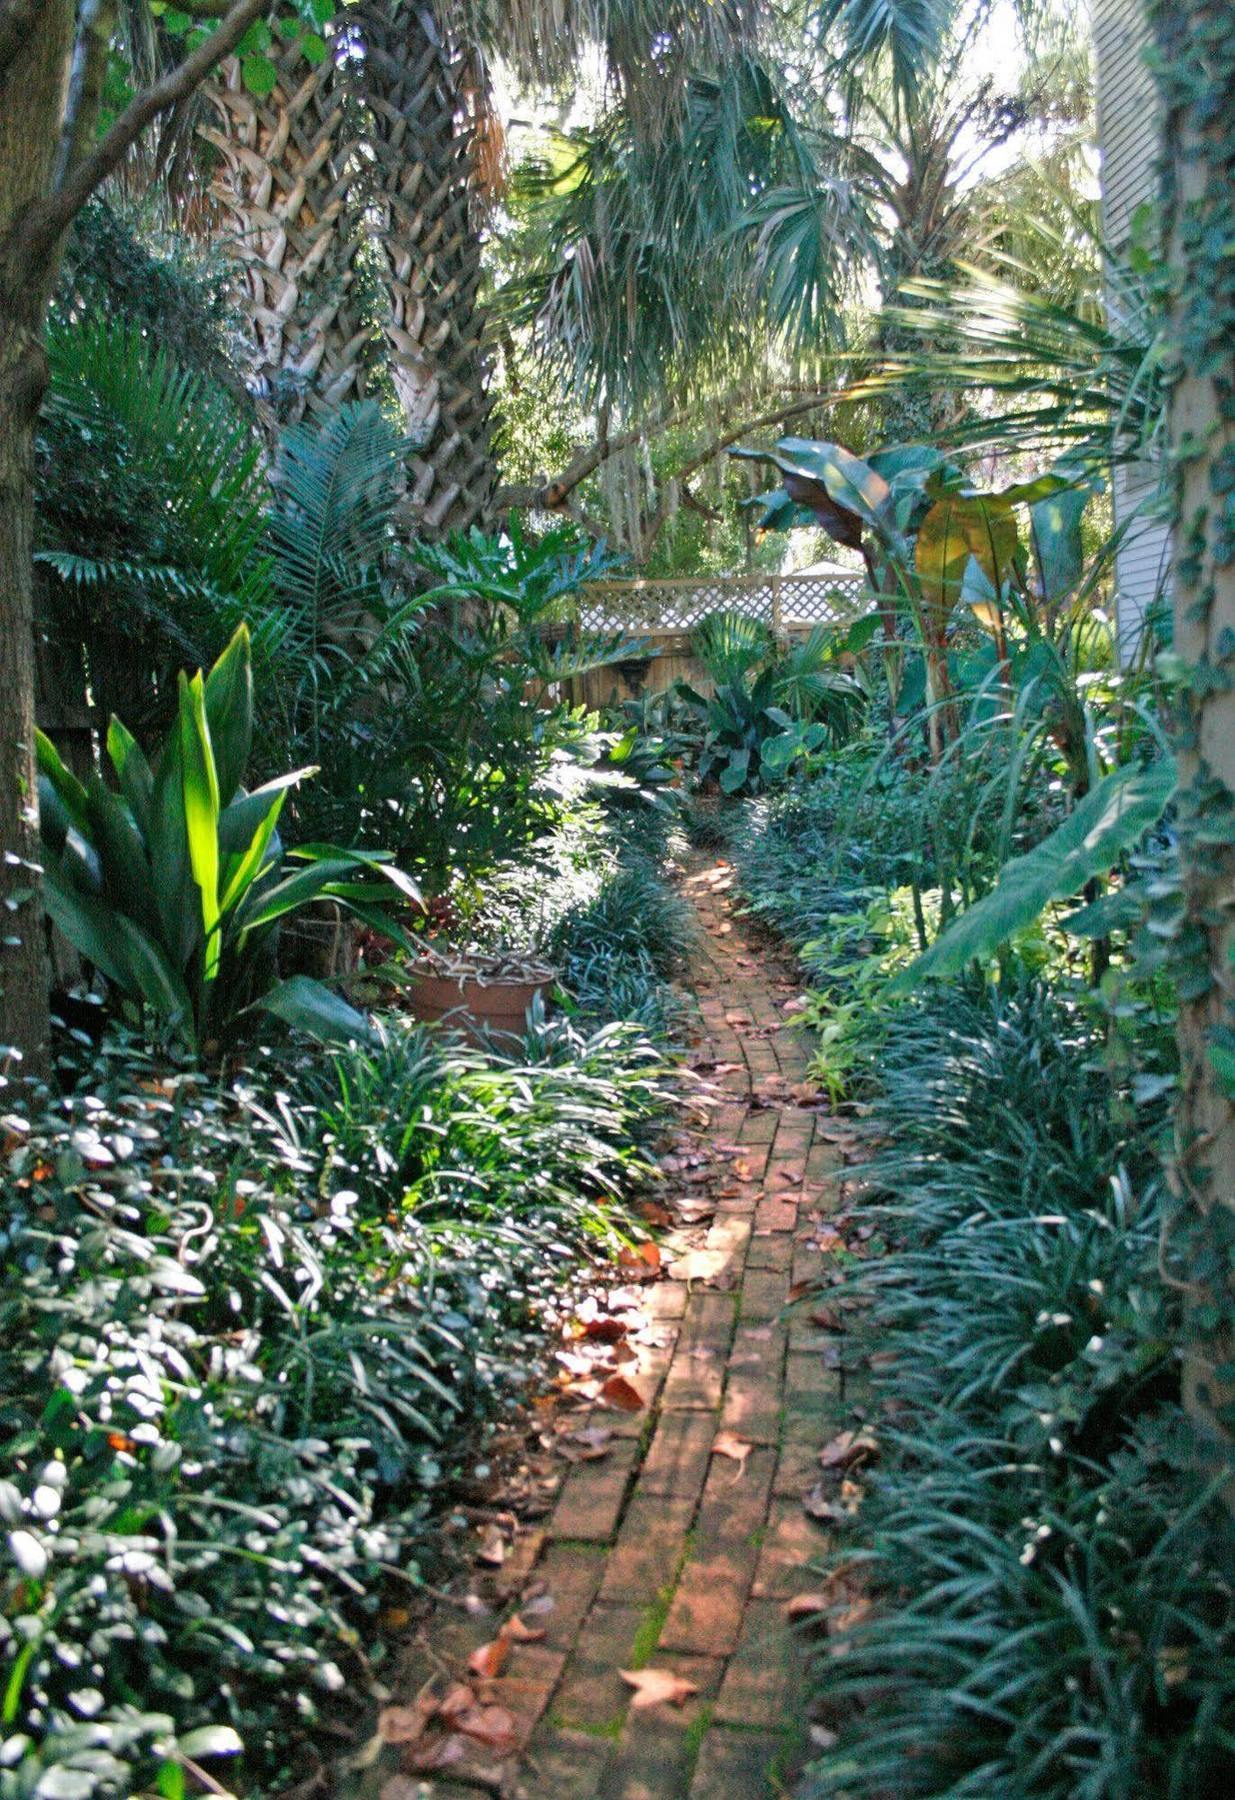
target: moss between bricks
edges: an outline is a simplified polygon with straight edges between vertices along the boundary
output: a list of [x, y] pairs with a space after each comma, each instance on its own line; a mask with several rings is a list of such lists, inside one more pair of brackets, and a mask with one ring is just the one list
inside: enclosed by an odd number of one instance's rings
[[645, 1667], [655, 1653], [685, 1564], [693, 1551], [695, 1535], [693, 1531], [686, 1533], [682, 1550], [670, 1579], [660, 1588], [654, 1598], [644, 1609], [631, 1651], [631, 1667], [636, 1670]]

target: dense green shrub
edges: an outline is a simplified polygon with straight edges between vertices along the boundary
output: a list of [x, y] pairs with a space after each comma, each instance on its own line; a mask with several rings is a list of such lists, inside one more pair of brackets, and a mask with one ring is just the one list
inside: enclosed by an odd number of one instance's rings
[[892, 1014], [879, 1059], [886, 1141], [865, 1171], [864, 1220], [891, 1249], [849, 1282], [859, 1343], [872, 1350], [882, 1459], [839, 1558], [857, 1557], [875, 1606], [820, 1672], [821, 1701], [845, 1728], [806, 1782], [808, 1796], [991, 1797], [1012, 1800], [1172, 1800], [1223, 1793], [1235, 1772], [1235, 1611], [1229, 1518], [1188, 1436], [1171, 1345], [1173, 1299], [1156, 1274], [1160, 1218], [1154, 1151], [1164, 1101], [1132, 1111], [1113, 1103], [1099, 1029], [1088, 1013], [1036, 983], [1003, 994], [943, 989]]
[[617, 1195], [639, 1176], [644, 1142], [668, 1102], [664, 1061], [633, 1026], [587, 1033], [537, 1022], [517, 1063], [503, 1063], [393, 1022], [373, 1047], [298, 1065], [264, 1060], [219, 1085], [149, 1064], [134, 1043], [113, 1042], [67, 1097], [31, 1123], [10, 1117], [0, 1255], [0, 1501], [8, 1545], [0, 1580], [0, 1634], [6, 1685], [0, 1794], [68, 1797], [174, 1790], [183, 1761], [243, 1749], [237, 1791], [271, 1792], [328, 1696], [381, 1652], [373, 1617], [393, 1589], [420, 1579], [432, 1514], [483, 1441], [483, 1425], [532, 1379], [545, 1346], [544, 1320], [586, 1247], [615, 1241]]
[[681, 843], [671, 816], [646, 804], [633, 813], [607, 795], [605, 804], [583, 798], [578, 775], [560, 802], [556, 829], [532, 845], [526, 858], [506, 864], [484, 886], [477, 906], [466, 914], [464, 928], [481, 947], [509, 949], [545, 956], [559, 969], [565, 1002], [580, 1021], [634, 1020], [658, 1038], [674, 1035], [681, 1009], [671, 981], [680, 973], [694, 938], [694, 914], [667, 876]]

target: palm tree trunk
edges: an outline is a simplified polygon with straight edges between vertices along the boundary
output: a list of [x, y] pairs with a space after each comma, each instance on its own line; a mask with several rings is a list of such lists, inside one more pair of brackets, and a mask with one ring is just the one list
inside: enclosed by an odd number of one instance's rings
[[311, 68], [294, 43], [278, 54], [278, 83], [266, 97], [248, 95], [234, 64], [212, 94], [223, 125], [205, 133], [224, 158], [215, 196], [233, 217], [232, 245], [245, 270], [247, 306], [257, 346], [254, 382], [284, 418], [372, 394], [396, 404], [418, 446], [411, 459], [405, 523], [427, 537], [491, 520], [495, 488], [479, 233], [463, 58], [427, 3], [393, 9], [387, 0], [368, 0], [343, 16], [326, 62]]

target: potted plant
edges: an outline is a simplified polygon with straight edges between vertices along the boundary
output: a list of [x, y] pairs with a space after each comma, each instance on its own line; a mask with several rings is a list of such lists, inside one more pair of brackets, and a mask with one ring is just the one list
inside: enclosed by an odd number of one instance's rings
[[417, 1016], [470, 1030], [521, 1031], [528, 1008], [551, 989], [556, 975], [545, 963], [460, 943], [460, 911], [452, 901], [476, 895], [485, 876], [551, 826], [560, 804], [553, 770], [590, 740], [586, 716], [560, 698], [561, 684], [575, 676], [631, 658], [642, 646], [621, 633], [568, 644], [548, 640], [572, 594], [609, 569], [603, 551], [587, 546], [573, 529], [554, 530], [533, 543], [512, 522], [507, 535], [457, 534], [444, 544], [417, 547], [416, 559], [436, 580], [420, 598], [412, 630], [400, 629], [398, 654], [387, 673], [402, 702], [369, 721], [365, 785], [370, 814], [424, 892], [424, 905], [411, 920], [422, 948], [410, 963], [390, 972]]

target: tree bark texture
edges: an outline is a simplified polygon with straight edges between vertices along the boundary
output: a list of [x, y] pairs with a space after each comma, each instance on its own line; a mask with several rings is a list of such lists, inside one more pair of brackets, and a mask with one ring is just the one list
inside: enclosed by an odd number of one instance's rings
[[1172, 1181], [1177, 1210], [1169, 1226], [1165, 1260], [1186, 1285], [1185, 1398], [1202, 1425], [1226, 1439], [1235, 1437], [1235, 497], [1235, 118], [1235, 34], [1226, 0], [1163, 0], [1153, 6], [1166, 120], [1166, 242], [1171, 308], [1167, 322], [1168, 434], [1176, 503], [1172, 579], [1175, 648], [1183, 678], [1177, 734], [1183, 923], [1176, 938], [1181, 1072]]
[[41, 333], [55, 271], [55, 257], [30, 256], [22, 227], [32, 207], [47, 195], [56, 154], [75, 24], [73, 0], [44, 0], [30, 28], [0, 72], [0, 856], [0, 1055], [11, 1078], [44, 1072], [48, 1027], [48, 982], [42, 919], [34, 733], [33, 543], [35, 426], [47, 378]]
[[277, 85], [261, 98], [245, 92], [238, 64], [228, 65], [209, 92], [220, 121], [204, 133], [223, 158], [214, 194], [231, 219], [230, 247], [244, 269], [246, 303], [258, 348], [254, 377], [281, 417], [330, 408], [372, 394], [395, 402], [417, 447], [411, 455], [405, 524], [426, 537], [493, 521], [495, 483], [474, 154], [463, 58], [431, 5], [367, 0], [339, 16], [329, 59], [310, 68], [293, 41], [276, 54]]

